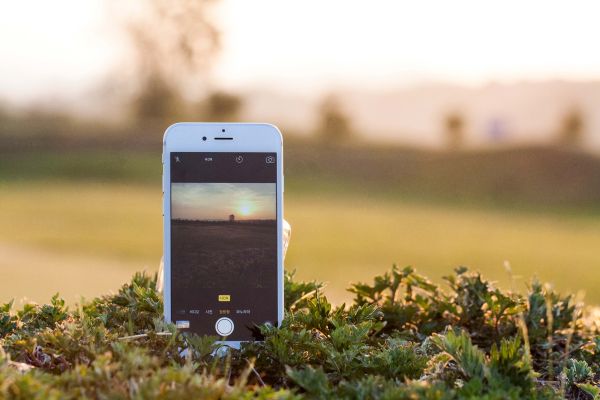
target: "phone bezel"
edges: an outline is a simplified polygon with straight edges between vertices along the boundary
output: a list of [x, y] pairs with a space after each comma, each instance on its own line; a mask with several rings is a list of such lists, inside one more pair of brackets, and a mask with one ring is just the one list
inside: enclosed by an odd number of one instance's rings
[[[214, 123], [182, 122], [171, 125], [166, 129], [163, 140], [163, 175], [162, 179], [163, 195], [163, 231], [164, 285], [163, 292], [165, 321], [171, 322], [171, 266], [170, 253], [171, 247], [170, 216], [170, 152], [273, 152], [277, 154], [276, 200], [277, 204], [277, 278], [278, 324], [281, 324], [284, 314], [284, 299], [283, 236], [283, 141], [281, 133], [275, 125], [260, 123]], [[223, 340], [222, 344], [232, 347], [239, 348], [241, 342]], [[231, 137], [233, 140], [214, 140], [219, 137]]]

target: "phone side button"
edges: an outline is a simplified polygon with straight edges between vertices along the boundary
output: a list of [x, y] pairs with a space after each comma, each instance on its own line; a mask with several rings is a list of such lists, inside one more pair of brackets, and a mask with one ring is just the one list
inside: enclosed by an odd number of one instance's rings
[[217, 333], [221, 336], [228, 336], [232, 333], [234, 329], [234, 325], [233, 321], [229, 318], [225, 317], [218, 319], [215, 324], [215, 329]]

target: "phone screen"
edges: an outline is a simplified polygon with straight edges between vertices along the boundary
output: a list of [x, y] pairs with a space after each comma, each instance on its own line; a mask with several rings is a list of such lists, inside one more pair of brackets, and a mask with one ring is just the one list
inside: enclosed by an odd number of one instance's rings
[[227, 340], [242, 341], [259, 338], [256, 326], [265, 323], [277, 324], [278, 307], [277, 296], [277, 258], [277, 153], [174, 152], [170, 154], [171, 190], [171, 315], [178, 328], [200, 334], [227, 336]]

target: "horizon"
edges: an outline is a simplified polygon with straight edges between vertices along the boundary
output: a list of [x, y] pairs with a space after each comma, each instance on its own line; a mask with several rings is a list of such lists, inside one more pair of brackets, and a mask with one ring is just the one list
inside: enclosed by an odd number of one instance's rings
[[221, 220], [221, 216], [226, 219], [231, 215], [235, 215], [236, 220], [265, 219], [276, 219], [275, 200], [275, 183], [171, 183], [171, 219], [178, 219], [202, 221]]

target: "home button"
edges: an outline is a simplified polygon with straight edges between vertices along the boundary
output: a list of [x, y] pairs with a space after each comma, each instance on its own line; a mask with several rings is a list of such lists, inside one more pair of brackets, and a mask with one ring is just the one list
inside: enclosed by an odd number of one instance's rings
[[232, 333], [234, 329], [234, 324], [233, 322], [230, 318], [224, 317], [217, 320], [215, 325], [215, 329], [217, 333], [221, 336], [228, 336]]

